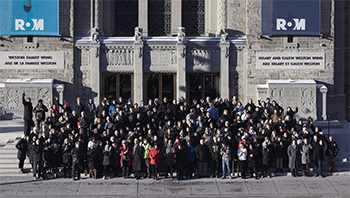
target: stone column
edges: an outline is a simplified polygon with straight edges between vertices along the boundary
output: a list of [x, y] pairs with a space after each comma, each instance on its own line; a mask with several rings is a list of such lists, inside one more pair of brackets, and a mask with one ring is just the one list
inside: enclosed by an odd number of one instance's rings
[[220, 36], [221, 34], [221, 29], [223, 29], [227, 27], [227, 0], [217, 0], [217, 36]]
[[182, 0], [172, 0], [171, 5], [171, 33], [172, 35], [176, 35], [177, 31], [178, 31], [178, 27], [180, 27], [182, 23]]
[[[59, 103], [62, 104], [63, 104], [64, 90], [64, 84], [54, 84], [54, 86], [53, 86], [59, 94]], [[53, 99], [52, 102], [54, 101]]]
[[148, 36], [148, 0], [139, 0], [139, 22], [138, 26], [141, 27], [143, 27], [143, 34], [144, 36]]
[[100, 32], [99, 32], [101, 36], [105, 35], [103, 33], [103, 0], [95, 0], [94, 11], [94, 28], [99, 28]]
[[321, 88], [320, 86], [320, 91], [322, 94], [322, 116], [323, 120], [327, 120], [327, 93], [328, 89], [324, 84]]
[[179, 100], [182, 95], [185, 99], [186, 97], [187, 88], [186, 85], [186, 41], [185, 28], [183, 27], [179, 27], [178, 30], [177, 43], [176, 47], [177, 51], [177, 73], [176, 77], [177, 81], [176, 82], [176, 99]]
[[144, 45], [142, 37], [142, 28], [138, 27], [135, 28], [134, 45], [133, 44], [134, 52], [134, 99], [133, 103], [139, 103], [142, 99], [143, 101], [143, 49]]
[[90, 57], [90, 64], [91, 76], [91, 80], [92, 98], [94, 99], [94, 103], [97, 105], [99, 105], [100, 104], [101, 92], [100, 93], [101, 87], [101, 80], [100, 61], [100, 43], [98, 42], [91, 44]]
[[221, 34], [220, 49], [221, 47], [220, 54], [220, 97], [222, 98], [226, 98], [230, 99], [229, 88], [229, 73], [230, 75], [229, 66], [229, 51], [230, 45], [228, 35], [225, 31], [224, 28], [222, 31], [221, 29]]

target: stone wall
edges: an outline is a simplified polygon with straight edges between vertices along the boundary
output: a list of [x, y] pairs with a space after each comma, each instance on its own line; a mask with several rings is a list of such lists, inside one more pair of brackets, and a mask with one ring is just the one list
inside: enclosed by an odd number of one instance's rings
[[[246, 0], [246, 31], [247, 40], [245, 64], [244, 78], [246, 81], [243, 87], [244, 97], [240, 99], [247, 103], [247, 98], [253, 98], [255, 102], [257, 98], [255, 87], [258, 84], [264, 84], [269, 79], [312, 79], [319, 83], [325, 84], [328, 88], [328, 93], [331, 97], [328, 98], [328, 104], [335, 102], [332, 99], [335, 93], [334, 89], [335, 85], [334, 70], [334, 16], [335, 12], [334, 4], [334, 0], [326, 1], [322, 1], [321, 13], [321, 29], [322, 37], [316, 37], [294, 36], [292, 44], [287, 42], [287, 36], [270, 37], [268, 36], [261, 36], [261, 1], [251, 0]], [[322, 69], [291, 69], [288, 67], [282, 67], [279, 69], [256, 69], [256, 56], [257, 52], [282, 52], [286, 53], [309, 52], [321, 52], [325, 54], [325, 67]]]
[[73, 42], [73, 22], [74, 18], [72, 10], [73, 6], [73, 0], [64, 0], [60, 2], [59, 19], [59, 26], [60, 24], [59, 32], [61, 36], [33, 36], [33, 42], [27, 42], [27, 36], [2, 36], [0, 39], [2, 45], [0, 47], [0, 52], [6, 52], [10, 53], [13, 52], [17, 54], [21, 52], [37, 52], [42, 55], [50, 55], [50, 52], [63, 52], [64, 56], [60, 61], [64, 63], [64, 68], [46, 67], [48, 66], [40, 65], [35, 68], [31, 67], [16, 69], [16, 66], [5, 67], [0, 68], [0, 83], [4, 83], [8, 79], [25, 79], [29, 78], [38, 79], [54, 79], [58, 83], [62, 83], [66, 84], [66, 93], [71, 93], [64, 96], [71, 101], [74, 101], [74, 91], [73, 87], [74, 79], [74, 71], [73, 67], [74, 63]]

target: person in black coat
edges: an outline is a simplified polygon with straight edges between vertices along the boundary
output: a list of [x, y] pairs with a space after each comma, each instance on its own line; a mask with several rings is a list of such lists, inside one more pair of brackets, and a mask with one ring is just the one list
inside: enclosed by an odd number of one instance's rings
[[88, 144], [87, 157], [89, 169], [91, 177], [95, 179], [97, 178], [97, 170], [96, 165], [97, 167], [97, 162], [96, 151], [97, 151], [92, 140]]
[[141, 143], [140, 145], [139, 139], [135, 138], [134, 141], [134, 145], [132, 153], [133, 161], [133, 169], [135, 172], [135, 177], [136, 179], [140, 179], [140, 174], [141, 168], [143, 157], [143, 148]]
[[215, 177], [218, 178], [218, 174], [220, 167], [221, 158], [220, 151], [221, 147], [221, 143], [218, 142], [216, 136], [214, 136], [213, 139], [213, 141], [210, 146], [211, 160], [211, 170], [212, 172], [211, 177]]
[[67, 174], [69, 179], [70, 177], [71, 179], [71, 152], [72, 146], [70, 142], [69, 143], [68, 138], [66, 138], [62, 146], [62, 160], [63, 166], [64, 178], [67, 178]]
[[28, 143], [26, 139], [27, 137], [26, 135], [22, 135], [22, 137], [17, 143], [15, 147], [18, 149], [17, 156], [18, 161], [19, 159], [19, 165], [18, 163], [19, 171], [20, 173], [24, 173], [23, 166], [24, 166], [24, 162], [26, 158], [26, 156], [28, 149]]
[[22, 102], [22, 103], [24, 106], [24, 118], [23, 116], [24, 122], [24, 134], [28, 137], [30, 133], [31, 129], [31, 128], [33, 125], [33, 119], [32, 121], [33, 115], [33, 107], [31, 102], [31, 98], [29, 97], [28, 96], [25, 100], [25, 93], [23, 93]]
[[[39, 139], [36, 139], [36, 141], [32, 143], [31, 149], [33, 161], [33, 178], [35, 179], [39, 179], [37, 178], [42, 177], [41, 170], [42, 172], [41, 160], [42, 162], [42, 150], [41, 146], [40, 141]], [[39, 165], [39, 170], [38, 168]]]
[[76, 180], [76, 175], [79, 180], [80, 178], [80, 169], [81, 165], [83, 162], [83, 158], [84, 154], [82, 149], [80, 147], [80, 142], [76, 141], [78, 142], [75, 142], [75, 147], [71, 150], [72, 162], [72, 172], [73, 180]]
[[198, 161], [198, 176], [199, 178], [203, 176], [204, 177], [208, 176], [207, 175], [207, 167], [209, 159], [210, 153], [208, 148], [207, 145], [204, 144], [204, 139], [201, 139], [200, 142], [200, 144], [196, 146], [195, 153], [196, 157]]
[[258, 161], [258, 152], [257, 148], [254, 148], [253, 144], [250, 144], [247, 151], [248, 153], [247, 158], [248, 156], [248, 166], [250, 170], [250, 177], [253, 177], [253, 172], [255, 175], [255, 179], [258, 179], [257, 163]]
[[313, 155], [312, 155], [314, 163], [314, 169], [315, 173], [314, 177], [316, 177], [318, 176], [322, 178], [322, 163], [324, 159], [324, 155], [323, 150], [325, 146], [323, 140], [319, 139], [317, 135], [314, 135], [314, 138], [311, 144], [313, 149]]
[[53, 178], [57, 178], [58, 176], [58, 168], [60, 164], [61, 154], [61, 149], [60, 145], [55, 142], [53, 142], [53, 143], [50, 149], [51, 149], [51, 165]]
[[179, 179], [183, 179], [184, 174], [186, 165], [187, 156], [187, 152], [182, 144], [183, 143], [179, 143], [178, 145], [178, 149], [176, 151], [176, 160], [177, 174], [177, 178]]

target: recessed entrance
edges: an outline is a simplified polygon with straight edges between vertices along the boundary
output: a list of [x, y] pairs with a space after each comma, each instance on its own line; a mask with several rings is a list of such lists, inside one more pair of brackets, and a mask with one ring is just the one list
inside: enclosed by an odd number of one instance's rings
[[159, 98], [160, 101], [163, 97], [167, 97], [168, 100], [172, 100], [177, 97], [176, 96], [176, 75], [174, 74], [145, 74], [144, 81], [145, 81], [144, 86], [144, 97], [147, 101], [150, 99], [154, 100], [155, 98]]
[[191, 101], [195, 99], [197, 100], [201, 99], [205, 99], [205, 97], [210, 96], [211, 99], [214, 99], [219, 96], [219, 75], [217, 74], [188, 74], [187, 79], [187, 96], [190, 100]]
[[110, 100], [118, 99], [121, 95], [122, 98], [125, 103], [130, 97], [133, 101], [133, 74], [123, 74], [107, 73], [103, 75], [103, 84], [102, 88], [103, 92], [103, 96]]

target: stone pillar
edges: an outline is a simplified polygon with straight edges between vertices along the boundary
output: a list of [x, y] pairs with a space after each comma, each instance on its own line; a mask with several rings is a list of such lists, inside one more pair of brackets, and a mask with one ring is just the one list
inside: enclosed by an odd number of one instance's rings
[[221, 34], [221, 30], [227, 27], [227, 0], [217, 0], [217, 36], [220, 36]]
[[59, 94], [59, 103], [62, 104], [63, 104], [64, 92], [64, 84], [54, 84], [54, 86], [53, 86]]
[[144, 36], [148, 36], [148, 0], [139, 0], [139, 27], [143, 27], [143, 34]]
[[182, 95], [185, 99], [186, 97], [187, 88], [186, 85], [186, 38], [185, 29], [184, 27], [180, 27], [178, 28], [177, 45], [176, 44], [177, 52], [177, 72], [176, 79], [177, 77], [176, 88], [176, 99], [179, 100]]
[[99, 28], [100, 32], [99, 32], [101, 36], [105, 35], [103, 33], [103, 0], [95, 0], [94, 11], [94, 28]]
[[143, 47], [144, 45], [142, 37], [142, 29], [141, 27], [137, 27], [135, 28], [134, 45], [133, 44], [134, 52], [134, 99], [133, 103], [139, 103], [142, 99], [143, 101]]
[[92, 98], [94, 99], [94, 103], [97, 105], [99, 105], [100, 104], [101, 92], [100, 93], [101, 87], [101, 80], [100, 61], [100, 43], [98, 42], [94, 43], [91, 43], [90, 58], [91, 79], [92, 85], [91, 83]]
[[320, 86], [320, 91], [322, 94], [322, 116], [323, 120], [327, 120], [327, 93], [328, 89], [324, 84], [321, 88]]
[[182, 23], [182, 0], [172, 0], [171, 5], [171, 34], [175, 36], [178, 31], [178, 27], [180, 27]]
[[230, 45], [228, 35], [225, 31], [224, 28], [221, 32], [220, 49], [221, 47], [220, 54], [220, 97], [222, 98], [226, 98], [230, 99], [229, 90], [229, 81], [230, 83], [229, 77], [230, 73], [229, 68], [229, 55], [230, 49], [229, 51]]

